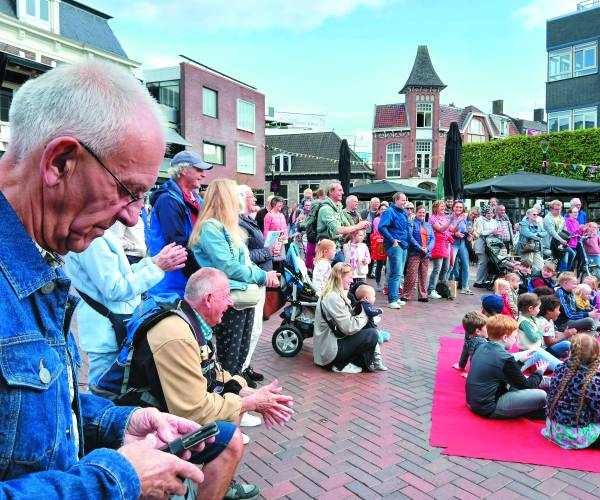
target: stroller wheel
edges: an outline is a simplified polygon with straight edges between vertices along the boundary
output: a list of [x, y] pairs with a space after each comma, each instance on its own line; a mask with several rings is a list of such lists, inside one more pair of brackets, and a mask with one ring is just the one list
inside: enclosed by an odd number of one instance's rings
[[303, 344], [303, 337], [299, 330], [293, 326], [289, 325], [283, 325], [274, 331], [272, 338], [272, 345], [275, 351], [282, 357], [293, 357], [299, 353]]

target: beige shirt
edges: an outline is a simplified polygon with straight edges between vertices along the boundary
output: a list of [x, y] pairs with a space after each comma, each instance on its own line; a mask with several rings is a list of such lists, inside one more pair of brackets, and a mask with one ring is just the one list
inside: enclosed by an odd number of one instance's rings
[[[207, 392], [207, 381], [202, 372], [201, 361], [209, 358], [208, 346], [200, 347], [191, 328], [186, 321], [174, 314], [161, 321], [148, 332], [147, 337], [154, 359], [166, 403], [170, 413], [196, 422], [202, 425], [218, 420], [233, 421], [239, 417], [242, 405], [240, 396], [229, 393], [223, 395]], [[232, 377], [227, 371], [217, 370], [217, 379], [224, 383], [234, 378], [243, 388], [247, 386], [245, 380], [238, 376]]]
[[142, 219], [140, 216], [135, 226], [131, 227], [126, 226], [118, 221], [111, 228], [121, 241], [124, 250], [127, 255], [138, 257], [146, 257], [147, 253], [147, 248], [145, 240], [144, 224]]

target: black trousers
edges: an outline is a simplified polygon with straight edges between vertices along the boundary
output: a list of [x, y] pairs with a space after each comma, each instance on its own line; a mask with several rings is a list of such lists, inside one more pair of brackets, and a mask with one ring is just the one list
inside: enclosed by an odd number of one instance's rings
[[213, 332], [216, 340], [217, 352], [217, 358], [224, 370], [226, 370], [232, 375], [240, 375], [246, 358], [249, 351], [251, 335], [253, 327], [255, 308], [253, 307], [239, 311], [230, 306], [223, 315], [222, 322], [213, 328]]
[[349, 335], [337, 340], [338, 348], [338, 352], [332, 364], [335, 367], [340, 370], [349, 363], [352, 363], [366, 370], [373, 364], [374, 351], [378, 341], [378, 331], [374, 328], [365, 328], [354, 335]]

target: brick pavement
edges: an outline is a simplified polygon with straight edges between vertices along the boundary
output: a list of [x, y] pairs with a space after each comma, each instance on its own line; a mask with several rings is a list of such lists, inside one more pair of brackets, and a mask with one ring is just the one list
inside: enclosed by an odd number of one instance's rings
[[[277, 377], [294, 397], [296, 414], [288, 426], [269, 431], [262, 426], [243, 430], [252, 438], [239, 469], [239, 478], [260, 485], [264, 499], [293, 499], [316, 498], [341, 500], [347, 498], [465, 498], [511, 499], [516, 498], [596, 498], [600, 496], [600, 475], [540, 466], [441, 456], [441, 449], [429, 447], [430, 418], [439, 336], [449, 335], [465, 311], [479, 308], [479, 297], [460, 296], [457, 301], [433, 301], [428, 304], [412, 302], [399, 311], [385, 309], [381, 328], [392, 332], [392, 339], [383, 346], [384, 361], [391, 371], [385, 373], [350, 375], [335, 374], [316, 367], [312, 361], [311, 340], [296, 358], [281, 358], [271, 348], [271, 335], [281, 322], [277, 316], [267, 321], [253, 361], [254, 367], [271, 379]], [[378, 295], [379, 305], [384, 304], [385, 296]]]

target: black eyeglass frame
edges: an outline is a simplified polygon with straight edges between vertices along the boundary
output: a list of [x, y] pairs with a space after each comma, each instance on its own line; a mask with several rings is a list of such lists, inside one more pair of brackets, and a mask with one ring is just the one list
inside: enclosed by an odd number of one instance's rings
[[115, 181], [127, 194], [132, 200], [128, 202], [127, 206], [131, 206], [144, 200], [143, 196], [139, 196], [134, 194], [131, 190], [126, 187], [123, 182], [118, 179], [112, 172], [102, 161], [94, 151], [87, 145], [81, 141], [78, 141], [81, 146], [95, 159], [98, 163]]

